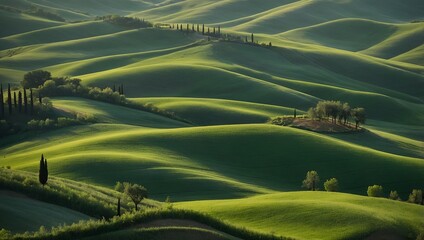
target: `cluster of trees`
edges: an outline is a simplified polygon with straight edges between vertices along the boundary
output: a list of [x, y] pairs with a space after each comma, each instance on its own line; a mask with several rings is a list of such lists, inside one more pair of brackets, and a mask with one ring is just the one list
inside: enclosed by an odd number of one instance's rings
[[[135, 206], [135, 210], [137, 211], [138, 209], [138, 205], [143, 199], [148, 197], [147, 193], [147, 189], [144, 186], [127, 182], [117, 182], [115, 186], [115, 190], [116, 190], [123, 193], [132, 200]], [[118, 206], [117, 215], [120, 216], [121, 212], [120, 210], [121, 202], [119, 197], [118, 199]]]
[[366, 120], [365, 109], [363, 108], [351, 108], [348, 103], [343, 103], [339, 101], [319, 101], [316, 106], [309, 109], [307, 113], [308, 117], [312, 119], [316, 119], [320, 120], [325, 119], [331, 119], [332, 123], [337, 123], [337, 121], [340, 123], [347, 124], [350, 118], [353, 117], [355, 124], [356, 130], [359, 126], [359, 124], [364, 124]]
[[[306, 177], [303, 181], [302, 183], [302, 187], [307, 189], [311, 191], [315, 191], [319, 190], [318, 185], [320, 181], [320, 178], [317, 172], [312, 170], [307, 172]], [[338, 191], [339, 187], [338, 181], [336, 178], [332, 178], [325, 181], [324, 186], [325, 190], [329, 192], [333, 192]]]
[[[307, 172], [306, 176], [302, 183], [302, 187], [308, 189], [306, 190], [315, 191], [319, 190], [318, 186], [320, 181], [320, 177], [316, 171], [311, 170]], [[411, 203], [419, 204], [424, 205], [424, 201], [423, 190], [417, 189], [413, 189], [411, 194], [409, 196], [407, 201]], [[384, 197], [385, 195], [382, 186], [378, 185], [368, 186], [367, 195], [373, 197]], [[326, 180], [324, 184], [324, 189], [329, 192], [335, 192], [339, 190], [339, 181], [335, 178], [331, 178]], [[402, 201], [397, 191], [391, 191], [388, 196], [389, 199]]]
[[[34, 96], [32, 88], [29, 89], [29, 92], [25, 87], [21, 90], [18, 91], [18, 95], [15, 90], [12, 92], [10, 84], [8, 84], [7, 97], [4, 96], [3, 86], [0, 82], [0, 119], [6, 119], [6, 111], [9, 117], [16, 113], [22, 113], [27, 114], [34, 115], [35, 111], [34, 104]], [[39, 94], [38, 100], [41, 105], [42, 99]]]
[[108, 16], [104, 16], [96, 17], [96, 20], [101, 20], [109, 23], [128, 28], [133, 28], [135, 29], [140, 28], [144, 28], [153, 27], [153, 24], [143, 19], [138, 18], [134, 17], [124, 17], [117, 15], [106, 15]]
[[[220, 26], [216, 27], [215, 26], [213, 27], [205, 26], [205, 24], [190, 24], [186, 23], [188, 24], [168, 24], [169, 28], [178, 30], [184, 32], [190, 33], [191, 32], [195, 32], [200, 33], [203, 35], [222, 39], [227, 41], [242, 42], [250, 44], [259, 45], [270, 47], [272, 47], [272, 43], [270, 42], [266, 44], [262, 43], [263, 44], [259, 44], [259, 42], [255, 40], [255, 37], [253, 33], [250, 34], [250, 37], [246, 36], [242, 37], [229, 34], [222, 34]], [[160, 27], [165, 26], [167, 25], [162, 24], [161, 23]]]
[[[424, 201], [423, 190], [419, 189], [413, 189], [409, 196], [407, 200], [407, 202], [423, 205], [424, 205]], [[373, 197], [383, 197], [385, 196], [382, 185], [373, 185], [368, 187], [367, 191], [367, 195]], [[402, 201], [402, 200], [397, 192], [398, 191], [390, 191], [389, 195], [388, 196], [389, 199]]]

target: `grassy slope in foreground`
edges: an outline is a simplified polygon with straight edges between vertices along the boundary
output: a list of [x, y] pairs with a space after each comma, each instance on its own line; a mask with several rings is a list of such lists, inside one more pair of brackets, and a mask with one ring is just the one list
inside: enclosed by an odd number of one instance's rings
[[[383, 185], [386, 191], [397, 190], [404, 197], [414, 188], [418, 188], [423, 179], [424, 160], [398, 156], [347, 143], [330, 137], [298, 129], [259, 124], [169, 129], [149, 129], [133, 126], [114, 124], [97, 124], [89, 126], [80, 126], [50, 131], [33, 137], [28, 136], [26, 141], [10, 138], [1, 141], [2, 147], [0, 154], [5, 157], [0, 160], [0, 165], [37, 172], [39, 156], [44, 153], [50, 162], [50, 174], [109, 186], [113, 186], [116, 181], [140, 182], [150, 190], [152, 196], [163, 199], [168, 195], [175, 199], [200, 199], [240, 197], [255, 193], [268, 193], [274, 190], [298, 190], [306, 172], [312, 169], [317, 170], [323, 179], [334, 177], [339, 179], [342, 191], [347, 192], [365, 194], [367, 186], [375, 184]], [[90, 163], [90, 169], [84, 166]]]
[[24, 195], [16, 194], [12, 192], [4, 191], [0, 191], [0, 215], [2, 216], [0, 219], [0, 229], [4, 228], [13, 232], [33, 231], [38, 230], [40, 226], [50, 227], [59, 225], [60, 224], [76, 222], [80, 220], [88, 219], [88, 216], [79, 212], [59, 206], [25, 197]]
[[423, 216], [424, 212], [424, 207], [417, 205], [390, 200], [336, 193], [320, 192], [289, 192], [264, 195], [242, 199], [188, 202], [176, 203], [177, 208], [186, 208], [209, 213], [228, 222], [254, 230], [265, 233], [273, 232], [277, 235], [282, 235], [302, 239], [332, 239], [363, 238], [374, 231], [383, 230], [392, 230], [399, 234], [410, 237], [414, 237], [424, 222]]

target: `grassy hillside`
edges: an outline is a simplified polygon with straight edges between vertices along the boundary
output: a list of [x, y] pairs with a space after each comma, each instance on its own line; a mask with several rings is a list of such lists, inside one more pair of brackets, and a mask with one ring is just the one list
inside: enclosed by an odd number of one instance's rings
[[147, 127], [162, 128], [168, 128], [188, 126], [188, 125], [159, 115], [125, 107], [96, 101], [78, 98], [55, 98], [52, 102], [56, 109], [74, 114], [80, 113], [87, 114], [91, 114], [96, 117], [96, 122], [124, 124], [135, 125]]
[[[240, 125], [209, 127], [183, 128], [171, 130], [147, 129], [124, 125], [97, 124], [90, 126], [80, 126], [57, 130], [42, 134], [38, 137], [30, 137], [24, 142], [16, 142], [11, 139], [0, 151], [5, 158], [0, 160], [1, 165], [10, 165], [14, 168], [36, 171], [38, 166], [38, 159], [42, 152], [50, 159], [50, 174], [112, 187], [116, 181], [129, 181], [142, 183], [150, 190], [153, 197], [161, 199], [168, 195], [176, 199], [194, 199], [239, 197], [259, 193], [268, 193], [277, 190], [298, 190], [306, 172], [312, 169], [317, 170], [324, 179], [335, 177], [340, 180], [342, 192], [365, 194], [367, 186], [375, 184], [382, 184], [387, 191], [396, 190], [404, 196], [412, 190], [421, 186], [424, 164], [421, 159], [398, 156], [347, 143], [331, 137], [292, 128], [263, 125]], [[95, 175], [90, 168], [96, 168]], [[89, 162], [91, 167], [83, 167]], [[47, 143], [42, 139], [51, 139]]]
[[183, 202], [175, 205], [179, 208], [186, 208], [209, 213], [226, 221], [265, 233], [272, 233], [300, 239], [362, 239], [373, 232], [380, 231], [391, 231], [402, 236], [414, 238], [423, 222], [424, 207], [420, 206], [391, 200], [337, 193], [317, 192], [287, 192], [253, 197], [242, 199], [209, 201]]
[[13, 232], [34, 231], [38, 230], [40, 226], [50, 227], [62, 224], [67, 224], [83, 220], [90, 219], [87, 215], [62, 207], [28, 198], [23, 195], [20, 195], [12, 192], [2, 191], [0, 189], [0, 214], [8, 218], [0, 218], [0, 227]]
[[[249, 123], [264, 123], [270, 118], [275, 116], [293, 114], [294, 109], [269, 105], [218, 99], [196, 98], [133, 98], [132, 101], [145, 104], [152, 104], [159, 108], [174, 112], [179, 116], [192, 122], [199, 125], [219, 125], [226, 124]], [[303, 114], [300, 110], [297, 114]]]

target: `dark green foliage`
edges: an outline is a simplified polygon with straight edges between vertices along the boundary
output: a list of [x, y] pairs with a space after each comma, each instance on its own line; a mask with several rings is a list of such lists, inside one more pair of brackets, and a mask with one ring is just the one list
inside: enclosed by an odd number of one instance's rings
[[44, 157], [42, 153], [41, 157], [39, 169], [39, 181], [43, 186], [47, 183], [48, 177], [47, 159], [44, 159]]
[[23, 94], [24, 108], [24, 113], [27, 114], [28, 112], [28, 104], [26, 92], [26, 88], [24, 86], [23, 90]]
[[316, 187], [320, 181], [320, 179], [318, 173], [315, 171], [308, 171], [306, 175], [306, 177], [304, 181], [303, 179], [302, 186], [302, 187], [307, 189], [313, 191], [317, 190], [317, 187]]
[[140, 28], [144, 28], [153, 27], [153, 24], [143, 19], [136, 18], [134, 17], [124, 17], [116, 15], [106, 15], [108, 16], [97, 17], [96, 20], [102, 20], [109, 23], [123, 27], [134, 29]]
[[294, 115], [293, 113], [295, 119], [297, 116], [296, 109], [294, 109]]
[[269, 120], [269, 124], [270, 123], [274, 125], [284, 126], [288, 126], [292, 124], [293, 122], [293, 118], [291, 117], [274, 117]]
[[205, 26], [206, 25], [202, 24], [202, 35], [205, 35]]
[[251, 37], [251, 43], [254, 43], [254, 34], [252, 32]]
[[16, 92], [13, 92], [13, 97], [14, 105], [15, 111], [17, 108], [17, 99]]
[[4, 104], [3, 89], [2, 84], [0, 84], [0, 117], [3, 119], [5, 115]]
[[367, 195], [373, 197], [383, 197], [384, 193], [383, 192], [383, 187], [379, 185], [372, 185], [374, 186], [369, 186], [367, 190]]
[[51, 78], [51, 73], [47, 71], [41, 70], [36, 70], [26, 73], [24, 76], [24, 78], [21, 82], [22, 87], [27, 88], [36, 88], [44, 84], [44, 82]]
[[22, 111], [22, 103], [23, 105], [22, 98], [22, 94], [20, 90], [18, 93], [18, 110], [20, 114]]
[[12, 113], [12, 98], [11, 93], [10, 84], [8, 84], [8, 101], [7, 99], [8, 107], [9, 115], [13, 114]]
[[122, 199], [118, 198], [117, 211], [117, 216], [121, 216], [121, 200]]
[[34, 107], [33, 92], [31, 87], [30, 90], [30, 112], [32, 116], [34, 113]]
[[366, 120], [365, 109], [363, 108], [354, 108], [356, 109], [352, 109], [352, 113], [351, 113], [354, 118], [356, 125], [355, 124], [356, 129], [358, 128], [360, 123], [363, 124], [364, 124]]

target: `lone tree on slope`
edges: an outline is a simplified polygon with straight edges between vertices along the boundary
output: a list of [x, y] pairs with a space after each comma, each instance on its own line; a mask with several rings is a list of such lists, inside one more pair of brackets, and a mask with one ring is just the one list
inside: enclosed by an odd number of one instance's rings
[[44, 159], [43, 153], [41, 156], [39, 172], [39, 182], [44, 186], [47, 182], [48, 178], [48, 174], [47, 159]]
[[13, 114], [12, 113], [12, 100], [11, 91], [10, 84], [8, 84], [8, 102], [7, 100], [8, 104], [8, 107], [9, 115]]
[[318, 173], [315, 171], [308, 171], [306, 175], [306, 177], [303, 181], [302, 187], [312, 191], [315, 191], [316, 189], [316, 187], [320, 181], [320, 179]]
[[45, 81], [51, 79], [51, 73], [47, 71], [41, 70], [37, 70], [26, 73], [24, 76], [24, 78], [21, 82], [21, 85], [25, 88], [38, 88], [38, 86], [43, 85]]
[[136, 211], [138, 210], [138, 205], [143, 199], [147, 197], [147, 191], [145, 187], [137, 184], [127, 184], [124, 191], [127, 196], [130, 197], [133, 202], [134, 202]]
[[365, 109], [363, 108], [355, 108], [353, 109], [352, 110], [352, 115], [354, 118], [356, 125], [355, 124], [356, 130], [359, 126], [361, 124], [359, 123], [364, 124], [366, 120], [365, 112]]

